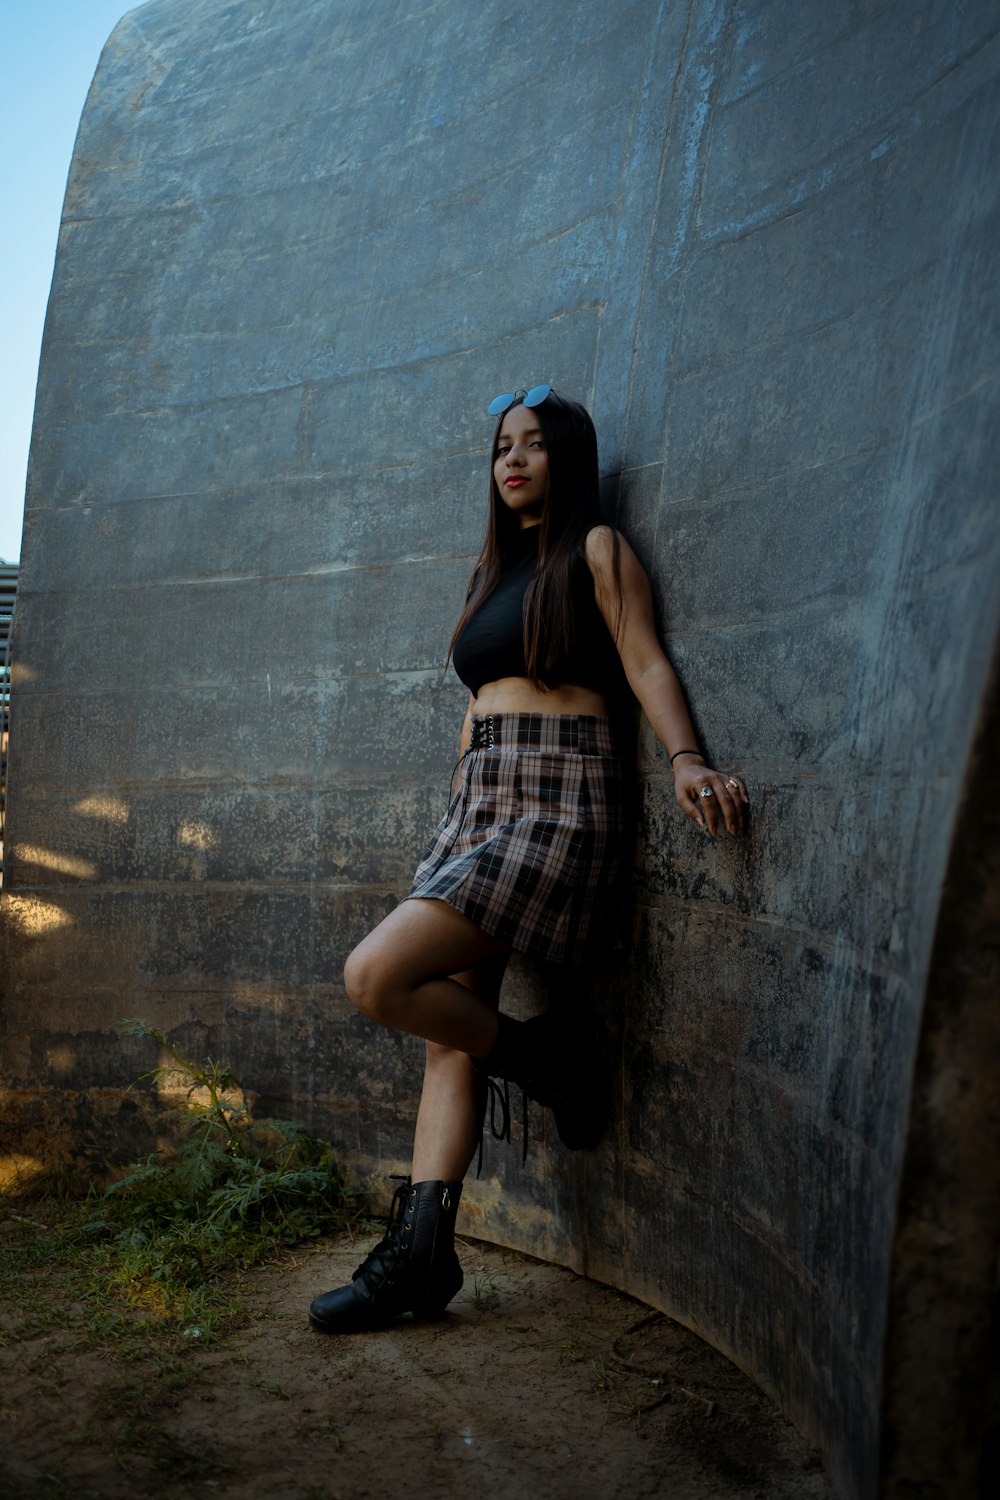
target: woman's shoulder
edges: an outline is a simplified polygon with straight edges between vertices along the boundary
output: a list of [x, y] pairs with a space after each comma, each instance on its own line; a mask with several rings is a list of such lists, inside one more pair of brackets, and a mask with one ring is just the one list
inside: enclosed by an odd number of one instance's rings
[[634, 558], [634, 553], [624, 533], [618, 528], [605, 522], [593, 526], [586, 535], [584, 545], [584, 554], [592, 572], [603, 572], [620, 564], [623, 558]]
[[616, 542], [620, 545], [624, 538], [620, 531], [606, 521], [592, 526], [585, 536], [584, 548], [588, 563], [613, 554]]
[[585, 558], [600, 595], [607, 589], [613, 589], [612, 598], [620, 592], [626, 595], [649, 586], [646, 571], [624, 533], [617, 528], [605, 523], [590, 528], [585, 541]]

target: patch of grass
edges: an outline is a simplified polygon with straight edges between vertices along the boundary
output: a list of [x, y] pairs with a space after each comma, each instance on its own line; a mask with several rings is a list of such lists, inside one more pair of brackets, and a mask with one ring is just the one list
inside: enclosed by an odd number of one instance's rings
[[[62, 1330], [85, 1338], [124, 1358], [136, 1339], [166, 1334], [191, 1346], [203, 1346], [247, 1317], [243, 1302], [246, 1271], [296, 1245], [346, 1226], [358, 1213], [332, 1146], [290, 1121], [255, 1121], [230, 1070], [212, 1059], [190, 1062], [154, 1027], [132, 1019], [121, 1024], [121, 1034], [154, 1041], [167, 1058], [137, 1083], [167, 1084], [187, 1097], [177, 1145], [136, 1163], [105, 1191], [91, 1190], [85, 1200], [0, 1194], [0, 1344], [20, 1344]], [[60, 1268], [57, 1294], [52, 1287], [53, 1268]]]
[[[209, 1057], [199, 1064], [186, 1059], [156, 1029], [136, 1020], [123, 1024], [123, 1034], [146, 1037], [162, 1049], [168, 1060], [140, 1079], [169, 1084], [187, 1095], [178, 1142], [131, 1166], [111, 1187], [75, 1200], [56, 1192], [18, 1197], [13, 1189], [0, 1194], [0, 1346], [18, 1346], [9, 1356], [40, 1397], [60, 1390], [58, 1354], [70, 1350], [95, 1360], [92, 1412], [67, 1442], [90, 1442], [97, 1423], [110, 1458], [127, 1474], [168, 1474], [186, 1482], [220, 1469], [211, 1455], [190, 1453], [161, 1427], [162, 1415], [190, 1395], [215, 1400], [210, 1371], [197, 1354], [223, 1334], [249, 1321], [250, 1268], [286, 1253], [288, 1248], [356, 1222], [358, 1208], [331, 1145], [291, 1122], [254, 1119], [230, 1070]], [[260, 1387], [275, 1400], [289, 1399], [279, 1385]], [[50, 1476], [54, 1493], [69, 1493], [56, 1472]], [[49, 1479], [38, 1475], [39, 1495]]]
[[603, 1358], [591, 1360], [591, 1367], [596, 1388], [603, 1395], [608, 1397], [616, 1393], [618, 1381]]
[[472, 1298], [473, 1304], [479, 1312], [493, 1311], [498, 1307], [501, 1299], [497, 1283], [497, 1278], [510, 1275], [505, 1261], [502, 1269], [494, 1270], [481, 1263], [476, 1268], [473, 1273]]
[[496, 1287], [494, 1274], [486, 1271], [474, 1273], [473, 1288], [473, 1302], [478, 1311], [482, 1312], [494, 1310], [499, 1304], [500, 1298]]
[[270, 1383], [258, 1380], [251, 1380], [250, 1385], [254, 1389], [277, 1400], [289, 1401], [291, 1398], [278, 1381]]
[[140, 1020], [123, 1023], [122, 1034], [153, 1039], [171, 1059], [143, 1078], [187, 1090], [188, 1104], [180, 1142], [173, 1152], [162, 1151], [134, 1165], [97, 1200], [85, 1232], [113, 1248], [103, 1259], [105, 1290], [133, 1314], [161, 1321], [211, 1321], [209, 1308], [190, 1295], [221, 1272], [245, 1269], [273, 1257], [275, 1252], [345, 1225], [352, 1216], [352, 1202], [332, 1146], [290, 1121], [255, 1121], [230, 1070], [210, 1057], [198, 1064], [182, 1057], [160, 1032]]

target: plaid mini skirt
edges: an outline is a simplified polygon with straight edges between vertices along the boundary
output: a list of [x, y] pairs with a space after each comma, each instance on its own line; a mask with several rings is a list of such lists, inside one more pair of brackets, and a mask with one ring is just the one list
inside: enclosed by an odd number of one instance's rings
[[460, 784], [415, 873], [409, 897], [443, 900], [459, 910], [485, 932], [538, 959], [559, 963], [580, 963], [611, 942], [617, 924], [607, 904], [619, 880], [623, 826], [620, 766], [609, 721], [601, 716], [524, 713], [474, 716], [472, 746], [462, 758]]

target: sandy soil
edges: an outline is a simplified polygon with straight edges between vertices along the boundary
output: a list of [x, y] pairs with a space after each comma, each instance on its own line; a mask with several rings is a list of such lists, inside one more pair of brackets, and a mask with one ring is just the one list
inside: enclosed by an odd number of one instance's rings
[[348, 1500], [414, 1494], [421, 1500], [444, 1500], [468, 1494], [538, 1500], [669, 1496], [679, 1500], [826, 1500], [832, 1492], [815, 1456], [743, 1375], [689, 1333], [631, 1300], [555, 1267], [470, 1242], [459, 1246], [467, 1283], [446, 1318], [434, 1324], [401, 1323], [377, 1334], [333, 1339], [309, 1331], [303, 1311], [314, 1294], [347, 1279], [368, 1243], [344, 1235], [253, 1276], [248, 1326], [205, 1348], [194, 1333], [168, 1350], [125, 1359], [73, 1333], [74, 1308], [67, 1303], [66, 1327], [13, 1341], [0, 1350], [0, 1496], [8, 1500], [215, 1496], [241, 1500]]

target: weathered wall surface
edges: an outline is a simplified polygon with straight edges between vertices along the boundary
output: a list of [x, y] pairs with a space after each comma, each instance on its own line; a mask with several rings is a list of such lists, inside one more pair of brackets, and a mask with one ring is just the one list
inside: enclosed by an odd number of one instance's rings
[[[632, 956], [600, 985], [619, 1077], [616, 1122], [603, 1149], [584, 1158], [537, 1146], [526, 1171], [495, 1147], [469, 1196], [467, 1226], [635, 1291], [699, 1329], [771, 1388], [828, 1452], [846, 1494], [873, 1493], [896, 1213], [925, 983], [966, 762], [997, 630], [996, 434], [998, 62], [996, 5], [755, 0], [467, 6], [452, 0], [152, 0], [116, 28], [88, 99], [69, 182], [39, 383], [16, 631], [3, 1070], [7, 1149], [42, 1157], [53, 1141], [92, 1156], [146, 1147], [120, 1114], [120, 1087], [149, 1062], [116, 1039], [117, 1018], [143, 1015], [188, 1048], [225, 1056], [265, 1105], [331, 1132], [361, 1174], [404, 1171], [420, 1069], [418, 1044], [365, 1027], [342, 997], [342, 962], [353, 941], [399, 897], [445, 798], [465, 695], [440, 665], [481, 529], [490, 395], [543, 378], [589, 402], [598, 423], [609, 493], [654, 578], [668, 639], [714, 763], [744, 773], [756, 803], [751, 837], [710, 848], [673, 809], [665, 757], [643, 736]], [[511, 1004], [535, 1003], [536, 981], [517, 969]]]

